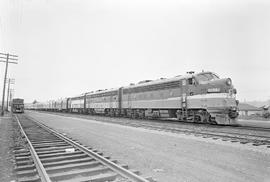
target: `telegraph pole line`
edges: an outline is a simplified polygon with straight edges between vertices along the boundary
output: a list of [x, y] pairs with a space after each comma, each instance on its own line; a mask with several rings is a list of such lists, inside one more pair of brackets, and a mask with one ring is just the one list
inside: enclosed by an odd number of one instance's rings
[[7, 106], [6, 111], [8, 111], [8, 99], [9, 95], [10, 83], [10, 77], [8, 80], [8, 84], [7, 97]]
[[10, 84], [14, 84], [15, 82], [15, 80], [10, 78], [8, 78], [8, 84], [7, 97], [7, 105], [6, 103], [7, 106], [6, 111], [8, 111], [9, 102], [10, 88]]
[[10, 95], [9, 100], [12, 100], [14, 93], [14, 89], [10, 89]]
[[[0, 54], [0, 62], [2, 62], [6, 63], [5, 71], [4, 80], [3, 90], [2, 101], [1, 115], [3, 116], [4, 114], [4, 108], [5, 92], [6, 80], [8, 68], [8, 64], [10, 63], [15, 64], [19, 64], [16, 62], [15, 61], [18, 61], [18, 56], [16, 55], [1, 53]], [[13, 60], [13, 61], [9, 61], [9, 60]]]

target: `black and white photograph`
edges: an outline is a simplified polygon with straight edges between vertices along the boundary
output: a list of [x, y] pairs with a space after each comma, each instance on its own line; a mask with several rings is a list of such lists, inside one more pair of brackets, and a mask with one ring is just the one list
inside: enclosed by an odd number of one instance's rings
[[270, 0], [0, 0], [0, 182], [270, 182]]

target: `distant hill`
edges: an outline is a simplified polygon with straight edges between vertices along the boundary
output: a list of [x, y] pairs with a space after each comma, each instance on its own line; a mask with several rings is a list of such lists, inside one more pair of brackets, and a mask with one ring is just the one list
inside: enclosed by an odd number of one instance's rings
[[266, 101], [253, 101], [241, 102], [244, 103], [257, 107], [261, 107], [265, 105], [270, 105], [270, 100]]

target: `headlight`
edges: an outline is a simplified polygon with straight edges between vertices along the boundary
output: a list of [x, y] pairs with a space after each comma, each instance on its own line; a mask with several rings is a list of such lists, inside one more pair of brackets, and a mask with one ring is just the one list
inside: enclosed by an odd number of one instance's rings
[[229, 77], [226, 81], [226, 83], [228, 86], [232, 85], [232, 82], [230, 78]]

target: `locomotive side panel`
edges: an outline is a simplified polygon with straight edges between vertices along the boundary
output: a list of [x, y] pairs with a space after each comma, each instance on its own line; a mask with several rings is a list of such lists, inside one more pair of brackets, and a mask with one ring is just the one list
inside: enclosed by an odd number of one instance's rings
[[86, 98], [86, 109], [88, 113], [98, 113], [109, 114], [113, 114], [117, 111], [118, 113], [119, 105], [118, 91], [116, 90], [113, 91], [107, 91], [99, 93], [91, 94], [87, 95]]
[[171, 108], [173, 109], [181, 107], [180, 102], [181, 104], [179, 97], [181, 93], [179, 88], [174, 88], [176, 89], [170, 89], [153, 91], [137, 93], [132, 93], [123, 95], [122, 103], [122, 107], [128, 109], [126, 108], [139, 109], [147, 109], [151, 108], [152, 109], [167, 109]]
[[71, 112], [76, 112], [83, 113], [84, 107], [84, 98], [85, 97], [82, 96], [78, 97], [70, 98], [70, 108]]
[[180, 79], [176, 80], [164, 82], [146, 84], [131, 88], [125, 88], [123, 91], [123, 98], [122, 105], [123, 103], [123, 108], [134, 108], [132, 109], [141, 108], [174, 108], [179, 106], [175, 101], [174, 97], [178, 97], [181, 95], [180, 86]]

